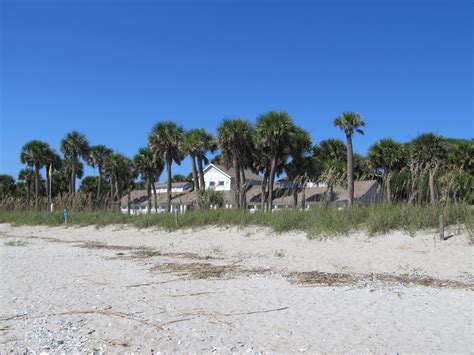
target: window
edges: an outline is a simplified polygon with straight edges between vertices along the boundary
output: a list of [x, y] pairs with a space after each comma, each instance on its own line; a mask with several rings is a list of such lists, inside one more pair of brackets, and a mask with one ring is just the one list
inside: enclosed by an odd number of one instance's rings
[[218, 186], [224, 186], [224, 181], [219, 181], [218, 184]]
[[213, 181], [211, 181], [210, 184], [211, 187], [214, 187], [215, 186], [215, 182]]

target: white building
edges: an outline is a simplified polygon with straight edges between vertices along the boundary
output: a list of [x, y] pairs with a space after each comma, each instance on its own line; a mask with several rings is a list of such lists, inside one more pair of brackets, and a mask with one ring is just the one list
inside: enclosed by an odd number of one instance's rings
[[[233, 186], [235, 183], [235, 173], [233, 168], [228, 169], [220, 165], [211, 163], [203, 171], [204, 175], [205, 189], [213, 189], [216, 191], [231, 191]], [[246, 182], [250, 188], [250, 186], [261, 185], [263, 179], [264, 178], [247, 169], [244, 172]]]

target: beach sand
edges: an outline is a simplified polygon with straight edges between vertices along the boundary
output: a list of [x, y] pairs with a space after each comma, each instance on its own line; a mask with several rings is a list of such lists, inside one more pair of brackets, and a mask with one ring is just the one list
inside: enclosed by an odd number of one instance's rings
[[210, 228], [172, 232], [117, 226], [98, 229], [94, 227], [14, 227], [0, 224], [0, 352], [33, 350], [39, 352], [103, 351], [108, 353], [129, 352], [205, 353], [374, 352], [470, 353], [474, 347], [474, 286], [473, 249], [466, 232], [460, 231], [446, 241], [438, 241], [434, 230], [410, 236], [402, 231], [370, 237], [362, 233], [309, 241], [303, 233], [296, 232], [277, 234], [262, 228]]

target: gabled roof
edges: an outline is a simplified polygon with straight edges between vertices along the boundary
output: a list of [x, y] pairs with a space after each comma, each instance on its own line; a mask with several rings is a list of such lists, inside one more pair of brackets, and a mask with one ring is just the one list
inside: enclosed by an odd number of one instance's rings
[[[232, 166], [230, 169], [218, 164], [211, 163], [204, 169], [204, 173], [212, 167], [213, 167], [221, 172], [225, 175], [230, 178], [235, 178], [235, 172]], [[244, 171], [246, 179], [249, 180], [253, 180], [262, 181], [263, 177], [259, 175], [256, 174], [249, 169], [245, 169]]]

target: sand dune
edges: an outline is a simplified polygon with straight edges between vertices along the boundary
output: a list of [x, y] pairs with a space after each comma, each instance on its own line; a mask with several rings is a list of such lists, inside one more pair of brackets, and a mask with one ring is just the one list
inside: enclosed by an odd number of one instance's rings
[[429, 231], [412, 237], [402, 232], [373, 237], [358, 234], [310, 241], [298, 232], [277, 235], [260, 228], [210, 228], [169, 233], [155, 230], [140, 230], [128, 227], [82, 228], [13, 227], [3, 224], [0, 228], [0, 352], [33, 350], [51, 352], [77, 351], [134, 352], [269, 352], [285, 353], [292, 352], [448, 352], [469, 353], [474, 347], [473, 248], [466, 233], [460, 232], [442, 243]]

